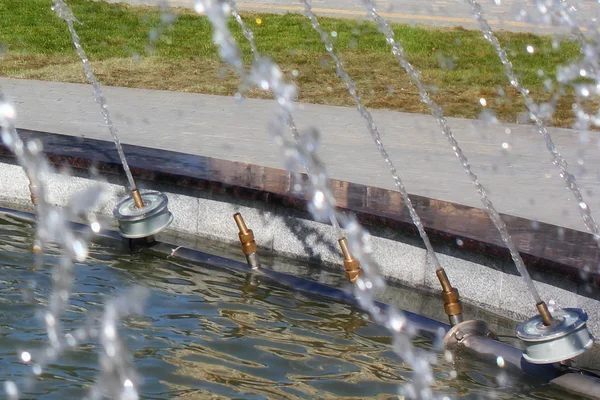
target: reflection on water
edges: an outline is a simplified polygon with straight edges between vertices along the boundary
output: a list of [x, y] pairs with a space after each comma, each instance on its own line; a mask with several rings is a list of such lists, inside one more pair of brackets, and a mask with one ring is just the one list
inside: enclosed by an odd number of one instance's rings
[[[386, 330], [367, 321], [363, 314], [349, 305], [320, 298], [309, 298], [273, 285], [249, 286], [246, 275], [144, 253], [131, 254], [121, 242], [103, 241], [91, 245], [89, 262], [76, 268], [76, 287], [64, 323], [66, 329], [79, 327], [96, 312], [101, 312], [104, 301], [134, 284], [141, 284], [152, 290], [145, 314], [127, 319], [122, 332], [133, 354], [138, 372], [145, 379], [140, 389], [143, 398], [161, 399], [182, 398], [244, 398], [253, 399], [276, 398], [396, 398], [398, 385], [410, 378], [410, 372], [391, 350]], [[30, 249], [33, 227], [0, 215], [0, 381], [14, 380], [23, 385], [32, 376], [31, 368], [18, 358], [23, 350], [35, 354], [46, 344], [46, 334], [39, 316], [50, 288], [49, 267], [56, 261], [55, 254], [47, 255], [45, 269], [34, 270]], [[45, 369], [28, 390], [28, 397], [39, 399], [61, 399], [82, 398], [92, 384], [97, 372], [99, 347], [97, 343], [88, 343]], [[474, 363], [472, 372], [460, 372], [454, 380], [451, 366], [440, 362], [436, 370], [436, 388], [452, 398], [514, 398], [516, 390], [521, 398], [565, 399], [563, 394], [552, 395], [548, 388], [534, 388], [502, 374], [500, 382], [511, 381], [512, 388], [501, 388], [497, 377], [485, 372], [484, 367]], [[431, 348], [425, 339], [417, 341], [416, 346]]]

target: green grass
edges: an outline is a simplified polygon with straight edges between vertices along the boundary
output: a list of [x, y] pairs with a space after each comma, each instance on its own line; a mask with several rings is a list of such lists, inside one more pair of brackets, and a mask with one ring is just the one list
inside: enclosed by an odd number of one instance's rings
[[[83, 45], [101, 82], [109, 85], [229, 95], [236, 91], [240, 80], [220, 60], [212, 39], [212, 31], [207, 19], [185, 10], [179, 10], [176, 22], [154, 45], [154, 51], [148, 52], [149, 32], [160, 25], [160, 13], [157, 9], [110, 4], [99, 1], [71, 0], [69, 4], [82, 24], [76, 26]], [[402, 43], [411, 62], [422, 71], [422, 77], [449, 116], [476, 118], [482, 110], [479, 99], [484, 97], [500, 119], [514, 122], [524, 109], [522, 99], [509, 85], [502, 66], [493, 48], [477, 30], [423, 28], [394, 24], [395, 37]], [[6, 50], [0, 62], [0, 76], [85, 83], [81, 64], [75, 53], [66, 25], [50, 8], [50, 0], [1, 0], [0, 42]], [[274, 59], [299, 88], [299, 101], [323, 104], [351, 105], [352, 101], [334, 69], [317, 34], [304, 16], [245, 13], [243, 17], [253, 31], [260, 52]], [[319, 18], [326, 31], [336, 33], [335, 48], [358, 85], [359, 91], [367, 106], [413, 112], [427, 112], [407, 76], [390, 53], [384, 38], [372, 24], [343, 19]], [[543, 88], [544, 79], [553, 78], [557, 67], [579, 58], [579, 50], [577, 44], [564, 42], [554, 50], [550, 38], [531, 34], [500, 32], [499, 36], [524, 84], [538, 101], [551, 97]], [[568, 127], [573, 121], [571, 109], [572, 94], [567, 93], [557, 110], [553, 124]], [[230, 26], [248, 65], [251, 60], [250, 47], [233, 20]], [[269, 97], [267, 93], [252, 91], [250, 97]], [[528, 44], [537, 49], [533, 55], [526, 52]]]

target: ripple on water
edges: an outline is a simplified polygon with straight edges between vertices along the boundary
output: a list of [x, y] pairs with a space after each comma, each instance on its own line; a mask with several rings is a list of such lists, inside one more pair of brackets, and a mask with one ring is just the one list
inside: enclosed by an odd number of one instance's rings
[[[359, 397], [395, 398], [399, 385], [410, 379], [410, 372], [392, 351], [386, 330], [367, 321], [362, 313], [349, 305], [317, 297], [306, 297], [277, 286], [263, 284], [249, 291], [244, 274], [211, 268], [195, 263], [165, 258], [149, 253], [130, 253], [121, 242], [101, 241], [91, 245], [88, 263], [76, 267], [72, 301], [62, 320], [66, 329], [77, 329], [93, 312], [100, 312], [105, 301], [128, 286], [141, 284], [151, 289], [151, 294], [144, 313], [126, 320], [121, 331], [134, 357], [137, 370], [144, 379], [141, 389], [143, 397], [159, 399], [200, 398], [217, 395], [227, 398], [340, 398]], [[50, 269], [57, 261], [55, 250], [47, 256], [44, 268], [34, 271], [30, 246], [34, 230], [32, 226], [0, 216], [0, 378], [20, 382], [32, 375], [29, 367], [18, 359], [24, 350], [34, 354], [46, 344], [45, 330], [39, 315], [45, 305], [50, 286]], [[29, 391], [36, 399], [81, 398], [97, 376], [99, 345], [92, 340], [45, 369]], [[457, 379], [451, 379], [449, 366], [435, 367], [437, 389], [462, 398], [490, 397], [494, 391], [497, 398], [513, 398], [517, 389], [521, 398], [565, 398], [562, 394], [553, 397], [547, 389], [534, 389], [521, 382], [513, 389], [500, 389], [495, 376], [486, 375], [484, 366], [474, 363], [472, 372], [459, 374]], [[415, 344], [422, 349], [431, 349], [427, 340], [417, 338]]]

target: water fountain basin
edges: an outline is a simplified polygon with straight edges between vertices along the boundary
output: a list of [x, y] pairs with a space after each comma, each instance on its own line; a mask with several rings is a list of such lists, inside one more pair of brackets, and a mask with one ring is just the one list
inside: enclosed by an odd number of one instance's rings
[[[191, 233], [201, 248], [207, 247], [207, 237], [234, 244], [240, 260], [245, 256], [239, 249], [238, 234], [232, 215], [241, 211], [256, 234], [258, 248], [267, 268], [259, 268], [254, 276], [264, 276], [301, 292], [352, 300], [346, 291], [332, 288], [321, 267], [313, 282], [296, 276], [297, 269], [270, 261], [273, 253], [287, 255], [303, 260], [315, 261], [314, 253], [322, 256], [319, 265], [337, 265], [338, 277], [343, 278], [342, 258], [334, 235], [320, 224], [304, 218], [306, 193], [303, 189], [306, 182], [292, 174], [268, 168], [127, 145], [127, 152], [132, 155], [132, 169], [143, 187], [152, 187], [169, 196], [169, 201], [156, 194], [154, 215], [168, 215], [172, 211], [173, 223], [159, 235], [157, 245], [152, 248], [168, 255], [176, 250], [177, 256], [196, 257], [194, 252], [181, 246], [181, 240]], [[377, 225], [384, 225], [387, 231], [404, 232], [409, 225], [400, 223], [402, 216], [391, 217], [392, 210], [402, 210], [401, 203], [396, 203], [394, 193], [347, 183], [341, 184], [334, 182], [340, 202], [347, 210], [352, 211], [372, 230], [374, 243], [383, 255], [384, 274], [391, 284], [404, 283], [413, 288], [423, 289], [439, 293], [439, 284], [433, 272], [427, 274], [421, 257], [413, 258], [406, 270], [397, 267], [400, 262], [422, 251], [405, 235], [401, 237], [387, 237], [377, 230]], [[70, 166], [77, 177], [50, 182], [50, 200], [56, 204], [62, 204], [61, 196], [98, 180], [97, 176], [90, 180], [90, 171], [100, 171], [102, 178], [119, 184], [108, 183], [114, 204], [131, 207], [131, 196], [124, 193], [119, 162], [110, 142], [21, 130], [21, 136], [42, 138], [48, 158], [57, 165]], [[453, 282], [461, 291], [465, 305], [465, 315], [488, 321], [499, 334], [512, 334], [513, 330], [472, 304], [488, 305], [475, 295], [486, 294], [477, 281], [473, 291], [458, 270], [482, 270], [488, 276], [491, 268], [475, 263], [487, 255], [501, 256], [501, 250], [490, 246], [490, 237], [481, 235], [477, 247], [463, 246], [458, 251], [442, 254], [442, 261], [449, 266]], [[412, 323], [426, 336], [444, 335], [450, 327], [437, 321], [446, 321], [441, 301], [436, 294], [429, 306], [424, 306], [422, 295], [414, 296], [408, 291], [400, 297], [382, 293], [381, 300], [408, 311]], [[467, 208], [416, 197], [415, 202], [427, 219], [427, 228], [435, 232], [440, 225], [446, 226], [446, 231], [437, 230], [436, 243], [457, 242], [456, 230], [452, 231], [453, 221], [472, 226], [477, 222], [481, 233], [481, 222], [475, 209], [470, 215]], [[486, 338], [482, 341], [475, 335], [467, 340], [469, 346], [480, 346], [476, 352], [478, 357], [484, 354], [503, 354], [517, 366], [523, 361], [522, 350]], [[25, 176], [23, 183], [15, 182], [18, 186], [10, 199], [3, 198], [3, 204], [15, 208], [31, 207]], [[526, 363], [522, 371], [530, 375], [541, 375], [546, 382], [556, 376], [556, 370]], [[549, 268], [554, 264], [541, 262], [553, 256], [555, 261], [566, 255], [556, 246], [554, 253], [539, 257], [533, 266]], [[15, 176], [16, 166], [10, 164], [10, 156], [4, 153], [0, 171]], [[496, 270], [497, 276], [488, 280], [504, 279], [503, 289], [510, 288], [511, 276]], [[220, 259], [225, 267], [233, 265], [249, 270], [246, 263]], [[98, 210], [101, 215], [114, 215], [105, 208]], [[313, 257], [302, 252], [302, 248], [314, 250]], [[514, 316], [515, 309], [504, 308], [504, 312]], [[420, 283], [415, 277], [416, 271], [423, 272]], [[161, 243], [166, 235], [177, 239]], [[294, 240], [300, 241], [301, 249], [295, 248]], [[204, 255], [206, 259], [216, 260], [216, 256]], [[468, 241], [461, 231], [461, 240]], [[427, 313], [432, 319], [420, 317]], [[372, 194], [364, 199], [360, 194]], [[320, 238], [312, 241], [311, 235]], [[165, 212], [167, 203], [171, 210]]]

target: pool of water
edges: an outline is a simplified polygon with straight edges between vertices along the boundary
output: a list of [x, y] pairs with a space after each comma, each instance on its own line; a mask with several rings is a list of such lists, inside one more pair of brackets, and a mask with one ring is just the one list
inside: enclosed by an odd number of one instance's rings
[[[373, 323], [351, 305], [320, 297], [308, 297], [274, 284], [249, 285], [246, 274], [143, 251], [131, 252], [124, 242], [103, 238], [91, 244], [89, 261], [76, 267], [73, 295], [63, 321], [65, 329], [74, 329], [82, 325], [93, 312], [101, 312], [104, 302], [136, 283], [147, 287], [150, 293], [143, 315], [129, 317], [123, 323], [120, 333], [126, 340], [138, 372], [143, 379], [140, 390], [143, 399], [199, 398], [273, 399], [278, 398], [397, 398], [398, 388], [411, 377], [410, 369], [392, 352], [387, 330]], [[30, 251], [34, 227], [30, 224], [0, 213], [0, 381], [12, 380], [21, 385], [33, 376], [31, 365], [19, 360], [23, 350], [33, 354], [47, 346], [47, 336], [40, 315], [46, 305], [51, 283], [51, 267], [57, 263], [58, 253], [48, 252], [43, 268], [34, 268], [34, 258]], [[435, 367], [437, 392], [450, 398], [563, 399], [570, 397], [549, 387], [528, 383], [516, 376], [489, 370], [481, 363], [474, 361], [456, 371], [438, 355], [438, 363]], [[63, 356], [56, 362], [44, 368], [24, 397], [40, 399], [84, 398], [98, 375], [98, 358], [101, 348], [97, 342], [91, 341]], [[417, 338], [413, 343], [424, 349], [432, 349], [432, 344], [424, 338]]]

